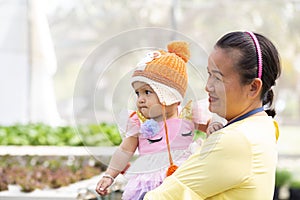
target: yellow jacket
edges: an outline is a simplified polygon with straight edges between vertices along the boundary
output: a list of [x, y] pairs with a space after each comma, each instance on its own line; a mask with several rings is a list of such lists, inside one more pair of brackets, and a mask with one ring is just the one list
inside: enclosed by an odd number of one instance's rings
[[147, 193], [144, 199], [149, 200], [165, 200], [176, 199], [200, 200], [204, 199], [217, 200], [221, 199], [224, 200], [270, 200], [273, 198], [275, 179], [275, 173], [277, 161], [277, 154], [276, 143], [279, 133], [277, 123], [271, 117], [263, 116], [253, 116], [232, 124], [210, 135], [199, 150], [199, 151], [190, 156], [188, 160], [181, 165], [174, 174], [166, 178], [161, 186]]

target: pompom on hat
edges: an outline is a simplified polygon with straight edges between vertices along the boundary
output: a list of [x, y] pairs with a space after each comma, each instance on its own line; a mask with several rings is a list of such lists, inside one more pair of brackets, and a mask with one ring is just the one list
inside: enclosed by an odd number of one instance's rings
[[154, 90], [158, 97], [160, 102], [168, 106], [178, 102], [182, 101], [185, 95], [188, 83], [188, 79], [186, 65], [190, 57], [190, 53], [188, 43], [183, 41], [173, 41], [167, 45], [168, 51], [161, 50], [149, 52], [137, 65], [137, 67], [134, 72], [131, 79], [131, 84], [137, 81], [143, 82], [149, 84], [152, 89]]

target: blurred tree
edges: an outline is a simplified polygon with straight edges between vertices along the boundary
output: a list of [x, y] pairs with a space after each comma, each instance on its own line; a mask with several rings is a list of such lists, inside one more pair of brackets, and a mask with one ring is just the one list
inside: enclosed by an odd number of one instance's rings
[[[244, 1], [230, 0], [169, 0], [165, 1], [151, 0], [140, 1], [136, 0], [128, 1], [118, 0], [114, 1], [80, 0], [74, 0], [64, 4], [59, 1], [49, 14], [51, 28], [54, 38], [58, 62], [58, 69], [56, 77], [56, 90], [61, 112], [65, 112], [68, 117], [72, 109], [70, 105], [77, 76], [87, 56], [100, 44], [115, 35], [131, 29], [145, 27], [157, 27], [173, 29], [192, 38], [207, 51], [211, 50], [216, 40], [225, 33], [234, 30], [250, 30], [264, 34], [274, 42], [279, 50], [283, 65], [283, 73], [277, 87], [278, 100], [285, 103], [280, 106], [282, 122], [294, 121], [296, 124], [300, 117], [300, 107], [298, 102], [300, 98], [299, 75], [300, 71], [295, 62], [299, 58], [300, 52], [300, 4], [298, 0], [289, 0], [285, 1], [275, 0], [271, 2], [266, 0], [248, 0]], [[95, 84], [100, 84], [102, 98], [97, 97], [99, 108], [106, 109], [111, 97], [107, 96], [107, 90], [104, 86], [105, 82], [96, 82], [103, 68], [99, 67], [89, 74], [90, 85], [81, 85], [82, 96], [92, 93], [95, 88]], [[114, 82], [114, 78], [118, 78], [122, 70], [107, 72], [110, 82]], [[94, 103], [84, 102], [81, 110], [92, 109]], [[137, 45], [137, 41], [131, 40], [122, 41], [122, 46], [133, 44]], [[132, 60], [123, 59], [124, 65], [132, 65]], [[91, 61], [90, 65], [100, 65], [96, 61]], [[156, 40], [162, 40], [158, 35]], [[88, 101], [95, 101], [91, 97]], [[135, 55], [137, 59], [140, 55]]]

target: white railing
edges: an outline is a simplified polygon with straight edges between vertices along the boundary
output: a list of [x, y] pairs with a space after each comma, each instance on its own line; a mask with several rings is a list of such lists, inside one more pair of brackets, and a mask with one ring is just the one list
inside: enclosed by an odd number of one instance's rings
[[92, 156], [90, 155], [97, 156], [111, 156], [117, 147], [115, 146], [96, 147], [76, 146], [77, 147], [69, 146], [0, 146], [0, 156], [7, 155], [18, 156], [29, 155], [34, 156], [32, 155], [41, 156]]

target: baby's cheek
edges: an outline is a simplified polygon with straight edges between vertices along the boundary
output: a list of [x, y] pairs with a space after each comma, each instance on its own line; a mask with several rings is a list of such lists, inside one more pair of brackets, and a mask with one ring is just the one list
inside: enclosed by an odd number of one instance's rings
[[155, 104], [151, 106], [149, 110], [149, 114], [150, 118], [158, 117], [158, 116], [162, 115], [162, 111], [161, 106], [160, 104]]

